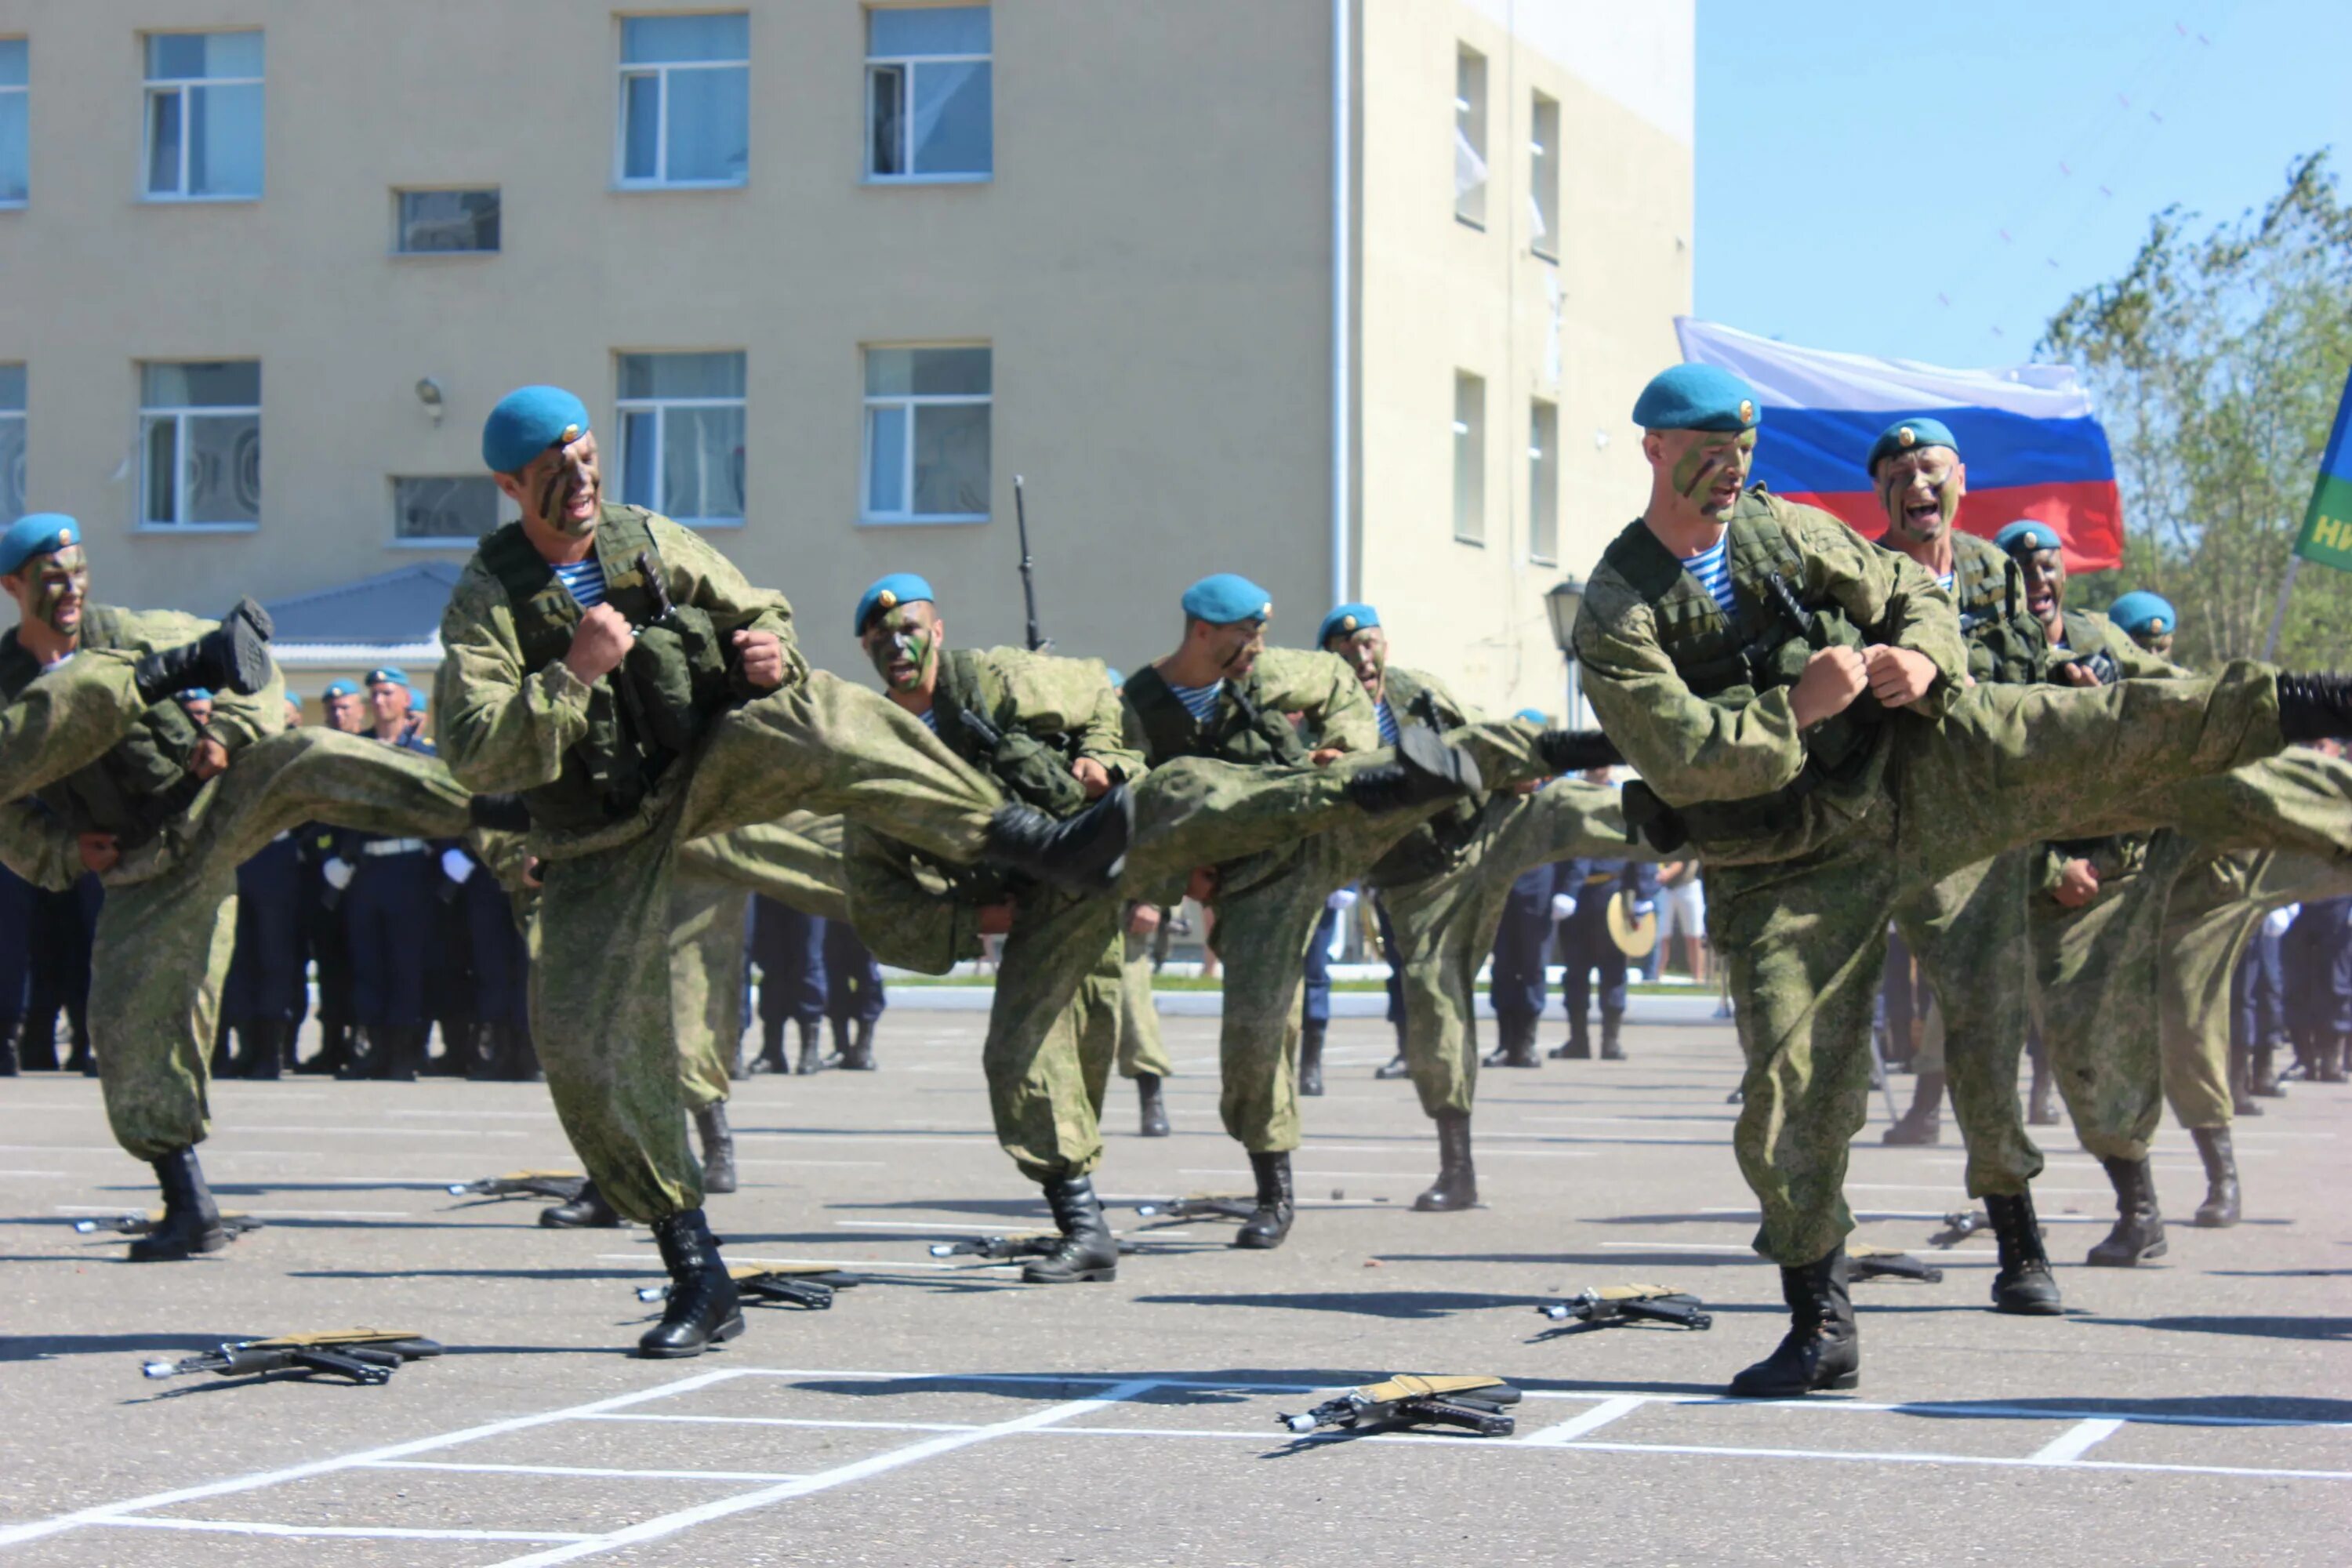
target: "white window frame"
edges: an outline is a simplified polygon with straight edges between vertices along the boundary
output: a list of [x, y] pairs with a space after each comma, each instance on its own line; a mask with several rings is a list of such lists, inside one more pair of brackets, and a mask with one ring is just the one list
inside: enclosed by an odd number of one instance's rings
[[[1481, 548], [1486, 544], [1486, 458], [1487, 385], [1486, 378], [1458, 369], [1454, 374], [1454, 408], [1451, 422], [1454, 496], [1452, 505], [1453, 534], [1455, 542]], [[1465, 392], [1475, 388], [1475, 399], [1470, 422], [1463, 418]]]
[[[993, 115], [994, 87], [992, 72], [993, 3], [981, 8], [991, 9], [992, 50], [985, 54], [875, 55], [869, 51], [865, 57], [864, 114], [861, 159], [866, 183], [884, 185], [989, 183], [994, 178], [995, 146]], [[912, 147], [906, 142], [912, 134], [913, 75], [917, 65], [987, 64], [991, 67], [992, 119], [989, 148], [990, 170], [979, 173], [877, 173], [872, 168], [876, 67], [897, 66], [904, 68], [908, 112], [901, 114], [901, 162], [912, 165]], [[868, 18], [874, 10], [939, 8], [903, 5], [864, 8]]]
[[[429, 185], [398, 185], [392, 187], [392, 233], [389, 255], [399, 258], [492, 257], [502, 255], [504, 234], [503, 185], [497, 184], [459, 184]], [[486, 248], [426, 250], [404, 248], [405, 228], [403, 218], [403, 197], [443, 194], [463, 195], [488, 193], [499, 198], [499, 245]], [[445, 476], [419, 475], [399, 477], [433, 478]]]
[[[213, 36], [241, 32], [263, 33], [265, 29], [227, 27], [189, 29], [166, 27], [140, 34], [143, 87], [140, 174], [140, 198], [146, 202], [187, 204], [254, 202], [262, 199], [261, 190], [249, 194], [191, 195], [188, 191], [190, 150], [194, 138], [190, 135], [186, 95], [189, 87], [253, 86], [266, 89], [265, 76], [226, 78], [206, 77], [147, 77], [144, 56], [150, 38], [170, 36]], [[160, 92], [180, 96], [180, 138], [176, 191], [159, 193], [148, 187], [152, 161], [153, 104]], [[266, 99], [263, 129], [266, 153]]]
[[[30, 153], [28, 137], [26, 154], [27, 162], [26, 195], [23, 197], [0, 196], [0, 210], [15, 210], [24, 208], [29, 203], [29, 173]], [[29, 131], [29, 81], [23, 85], [0, 85], [0, 99], [23, 96], [27, 101], [27, 123]], [[0, 43], [23, 43], [26, 46], [27, 73], [29, 78], [29, 38], [21, 35], [0, 37]]]
[[[150, 515], [148, 443], [152, 423], [166, 418], [173, 420], [174, 510], [184, 511], [188, 495], [185, 482], [188, 417], [228, 417], [251, 416], [258, 426], [262, 415], [262, 405], [147, 405], [142, 394], [137, 445], [139, 475], [136, 498], [138, 514], [133, 531], [156, 534], [242, 533], [258, 531], [261, 519], [205, 522], [156, 520]], [[142, 382], [146, 365], [179, 363], [173, 361], [141, 361]]]
[[[386, 475], [387, 502], [392, 513], [392, 530], [386, 542], [393, 549], [438, 551], [476, 548], [480, 543], [480, 537], [465, 535], [432, 536], [403, 536], [398, 531], [399, 487], [402, 481], [415, 480], [481, 479], [483, 483], [495, 483], [478, 474], [435, 474], [405, 473]], [[496, 527], [520, 519], [520, 506], [502, 491], [497, 491]]]
[[[1529, 190], [1530, 212], [1537, 222], [1545, 226], [1542, 234], [1530, 234], [1529, 251], [1540, 259], [1557, 263], [1560, 256], [1561, 161], [1558, 142], [1563, 138], [1559, 100], [1538, 90], [1530, 98]], [[1552, 145], [1542, 139], [1548, 117]]]
[[[1496, 184], [1494, 162], [1490, 154], [1492, 91], [1489, 57], [1465, 43], [1457, 43], [1454, 132], [1485, 165], [1485, 177], [1475, 185], [1454, 191], [1453, 212], [1457, 222], [1483, 232], [1488, 226], [1488, 195]], [[1475, 78], [1466, 85], [1465, 75]], [[1465, 95], [1465, 84], [1475, 96]]]
[[[1528, 559], [1532, 563], [1556, 567], [1559, 552], [1559, 442], [1558, 402], [1549, 399], [1529, 399], [1529, 510]], [[1547, 506], [1549, 510], [1549, 551], [1540, 548]], [[1543, 441], [1545, 415], [1549, 414], [1550, 451], [1546, 450]]]
[[[16, 426], [19, 447], [27, 449], [27, 466], [29, 469], [29, 452], [26, 446], [28, 437], [27, 411], [22, 403], [12, 408], [0, 405], [0, 428]], [[0, 528], [14, 521], [16, 516], [0, 508]], [[0, 362], [21, 370], [26, 368], [17, 362]], [[29, 401], [29, 388], [26, 396]]]
[[[627, 446], [623, 430], [631, 413], [650, 413], [655, 416], [650, 493], [657, 501], [665, 492], [667, 410], [733, 409], [744, 416], [747, 449], [749, 443], [748, 395], [700, 397], [615, 397], [615, 454], [621, 463], [619, 493], [626, 494], [633, 476], [625, 468]], [[739, 530], [747, 526], [745, 516], [673, 518], [669, 520], [699, 531]], [[617, 383], [620, 360], [635, 357], [657, 357], [668, 354], [729, 353], [744, 355], [744, 350], [690, 350], [623, 351], [616, 354], [614, 369]], [[745, 506], [749, 506], [747, 470]]]
[[[616, 189], [635, 191], [651, 190], [734, 189], [748, 185], [748, 162], [744, 176], [733, 179], [695, 180], [667, 178], [670, 75], [679, 72], [740, 68], [748, 70], [751, 63], [748, 51], [742, 58], [636, 63], [620, 59], [615, 68], [615, 130], [612, 179]], [[628, 86], [631, 77], [657, 77], [655, 164], [663, 173], [649, 178], [632, 178], [625, 174], [628, 136]], [[625, 54], [625, 31], [615, 34], [615, 56]], [[616, 18], [616, 26], [624, 27], [627, 20], [665, 15], [653, 13]], [[750, 15], [746, 12], [714, 11], [707, 15]]]
[[[861, 458], [858, 472], [859, 519], [862, 524], [882, 526], [982, 525], [991, 521], [992, 513], [924, 513], [912, 510], [915, 495], [916, 409], [924, 406], [977, 405], [991, 406], [992, 486], [993, 481], [993, 343], [968, 342], [887, 342], [864, 345], [860, 361], [861, 382], [866, 373], [865, 357], [874, 353], [948, 349], [987, 349], [990, 353], [990, 391], [985, 394], [864, 394], [861, 407]], [[873, 411], [878, 407], [901, 407], [907, 410], [907, 437], [900, 489], [910, 510], [896, 512], [878, 512], [871, 510], [869, 485], [872, 459]]]

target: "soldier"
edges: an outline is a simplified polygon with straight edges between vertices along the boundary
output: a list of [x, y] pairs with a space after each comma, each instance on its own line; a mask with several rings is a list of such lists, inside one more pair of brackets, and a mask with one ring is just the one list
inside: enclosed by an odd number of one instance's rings
[[[1570, 1037], [1551, 1054], [1565, 1059], [1591, 1059], [1589, 1012], [1594, 995], [1593, 976], [1599, 975], [1598, 1000], [1601, 1026], [1601, 1060], [1624, 1060], [1622, 1036], [1629, 993], [1627, 954], [1612, 933], [1609, 917], [1612, 900], [1623, 898], [1636, 921], [1654, 911], [1657, 892], [1654, 866], [1645, 861], [1583, 855], [1569, 861], [1551, 900], [1551, 912], [1559, 922], [1559, 944], [1564, 972], [1562, 988]], [[1600, 767], [1583, 775], [1589, 784], [1606, 785], [1612, 770]]]
[[822, 933], [827, 1013], [835, 1051], [828, 1065], [849, 1070], [871, 1071], [877, 1068], [872, 1047], [876, 1026], [887, 1001], [879, 964], [853, 923], [844, 921], [825, 921]]
[[2136, 590], [2121, 595], [2107, 608], [2106, 614], [2139, 647], [2160, 659], [2170, 660], [2178, 627], [2178, 616], [2169, 601], [2148, 590]]
[[221, 1005], [224, 1019], [234, 1031], [240, 1048], [228, 1064], [229, 1076], [256, 1079], [277, 1079], [293, 1064], [296, 1036], [307, 1009], [301, 924], [302, 871], [296, 828], [279, 833], [238, 868], [235, 942]]
[[54, 1031], [47, 1039], [27, 1043], [25, 1033], [35, 887], [4, 866], [0, 866], [0, 1076], [17, 1076], [20, 1068], [49, 1068], [56, 1063]]
[[[345, 834], [336, 851], [344, 871], [329, 867], [329, 881], [342, 879], [342, 919], [353, 975], [354, 1033], [341, 1077], [411, 1082], [425, 1068], [429, 1031], [426, 988], [428, 954], [439, 957], [441, 924], [434, 919], [440, 872], [436, 848], [423, 837]], [[411, 719], [413, 689], [402, 669], [386, 666], [370, 671], [364, 682], [373, 739], [426, 758], [436, 754], [432, 743], [420, 738]]]
[[[231, 956], [236, 868], [284, 830], [312, 817], [369, 831], [457, 833], [499, 814], [499, 802], [472, 802], [438, 764], [320, 729], [285, 731], [282, 686], [272, 665], [257, 679], [247, 670], [215, 686], [215, 709], [201, 731], [170, 701], [153, 702], [112, 749], [30, 801], [0, 807], [0, 848], [30, 880], [62, 888], [87, 868], [107, 888], [94, 938], [90, 1028], [110, 1122], [121, 1146], [153, 1167], [165, 1199], [163, 1223], [130, 1246], [132, 1261], [175, 1259], [219, 1249], [227, 1240], [194, 1150], [208, 1132], [207, 1068], [223, 979]], [[41, 669], [92, 648], [142, 656], [194, 639], [201, 649], [220, 627], [174, 612], [131, 612], [85, 602], [88, 576], [73, 529], [33, 544], [45, 564], [37, 572], [20, 558], [3, 579], [20, 604], [19, 626], [0, 641], [0, 692], [13, 696], [35, 685]], [[231, 620], [250, 624], [258, 612], [238, 609]]]
[[698, 536], [649, 512], [607, 502], [585, 406], [567, 391], [534, 385], [502, 398], [484, 426], [483, 459], [523, 518], [489, 534], [466, 569], [444, 617], [436, 698], [442, 742], [459, 778], [525, 791], [543, 874], [531, 1009], [534, 1041], [568, 1135], [603, 1194], [621, 1214], [653, 1225], [674, 1284], [662, 1322], [640, 1340], [640, 1354], [683, 1357], [742, 1331], [737, 1294], [701, 1214], [701, 1181], [686, 1140], [666, 943], [672, 867], [678, 844], [803, 806], [866, 816], [951, 861], [988, 858], [1070, 885], [1097, 886], [1114, 874], [1129, 826], [1123, 790], [1066, 824], [1013, 803], [909, 717], [872, 694], [808, 668], [791, 643], [790, 608], [782, 595], [756, 589]]
[[[796, 1071], [805, 1076], [824, 1070], [824, 1052], [820, 1037], [827, 998], [824, 950], [825, 921], [763, 895], [757, 895], [751, 931], [751, 953], [761, 971], [758, 1010], [762, 1030], [762, 1047], [751, 1065], [751, 1073]], [[785, 1057], [785, 1025], [793, 1024], [798, 1038], [797, 1069]]]
[[[325, 824], [308, 823], [295, 830], [303, 868], [303, 920], [310, 952], [316, 967], [320, 1048], [294, 1069], [300, 1075], [341, 1074], [349, 1066], [354, 1011], [354, 981], [342, 900], [354, 867], [341, 853], [345, 834]], [[320, 703], [326, 726], [344, 734], [368, 734], [373, 721], [365, 694], [357, 682], [339, 679], [325, 687]]]
[[2282, 962], [2287, 974], [2288, 1026], [2299, 1068], [2307, 1082], [2342, 1083], [2352, 1068], [2352, 896], [2306, 904], [2291, 925], [2282, 943]]
[[[1738, 1395], [1780, 1396], [1856, 1384], [1860, 1359], [1846, 1279], [1843, 1185], [1848, 1142], [1866, 1116], [1870, 998], [1887, 922], [1897, 905], [1932, 882], [2032, 837], [2179, 821], [2226, 843], [2257, 829], [2284, 835], [2311, 786], [2282, 771], [2203, 782], [2307, 736], [2342, 731], [2352, 720], [2352, 682], [2239, 663], [2217, 680], [2130, 681], [2092, 691], [1966, 683], [1969, 659], [1947, 594], [1908, 557], [1865, 543], [1832, 517], [1746, 487], [1759, 418], [1752, 389], [1727, 371], [1682, 364], [1654, 378], [1633, 408], [1654, 478], [1647, 506], [1596, 566], [1573, 637], [1586, 696], [1641, 779], [1626, 788], [1625, 815], [1662, 854], [1690, 845], [1708, 863], [1710, 936], [1725, 959], [1748, 1065], [1735, 1147], [1764, 1214], [1757, 1248], [1780, 1265], [1791, 1328], [1775, 1352], [1732, 1381]], [[2352, 853], [2321, 828], [2305, 837], [2321, 854]]]

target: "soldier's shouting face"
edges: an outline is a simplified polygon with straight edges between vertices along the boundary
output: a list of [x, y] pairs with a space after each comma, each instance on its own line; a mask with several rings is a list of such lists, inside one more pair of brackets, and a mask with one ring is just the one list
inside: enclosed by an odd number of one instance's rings
[[1326, 643], [1327, 650], [1347, 661], [1368, 693], [1377, 700], [1382, 695], [1388, 650], [1384, 631], [1377, 626], [1365, 626], [1350, 634], [1334, 634]]
[[1720, 523], [1728, 522], [1752, 467], [1757, 435], [1753, 427], [1735, 433], [1696, 430], [1654, 430], [1644, 434], [1644, 452], [1654, 469], [1663, 475], [1684, 507]]
[[90, 579], [86, 555], [79, 544], [30, 557], [18, 572], [0, 578], [16, 602], [21, 621], [47, 626], [69, 644], [77, 642]]
[[944, 626], [931, 602], [919, 600], [905, 602], [873, 616], [860, 640], [869, 659], [889, 689], [899, 693], [928, 689], [933, 683]]
[[2053, 643], [2062, 640], [2063, 598], [2067, 577], [2062, 551], [2055, 549], [2020, 552], [2016, 557], [2022, 576], [2027, 605], [2032, 614], [2043, 624]]
[[578, 541], [593, 535], [602, 505], [600, 457], [593, 432], [583, 432], [573, 442], [544, 449], [519, 473], [492, 475], [499, 488], [520, 507], [527, 527], [532, 525], [566, 539]]
[[1193, 621], [1188, 636], [1201, 638], [1222, 679], [1242, 679], [1251, 671], [1259, 654], [1264, 650], [1265, 621], [1255, 620], [1221, 624]]
[[1882, 459], [1874, 475], [1892, 537], [1930, 544], [1948, 531], [1965, 492], [1965, 468], [1951, 447], [1930, 446], [1901, 452]]

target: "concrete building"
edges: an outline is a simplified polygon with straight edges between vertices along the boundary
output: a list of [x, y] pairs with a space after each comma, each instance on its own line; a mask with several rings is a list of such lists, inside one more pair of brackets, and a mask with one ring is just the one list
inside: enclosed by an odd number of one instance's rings
[[101, 597], [215, 611], [244, 591], [300, 610], [286, 658], [306, 692], [396, 647], [419, 679], [432, 652], [428, 587], [500, 513], [477, 455], [484, 412], [516, 384], [560, 382], [590, 402], [614, 493], [698, 522], [751, 576], [793, 596], [814, 661], [857, 669], [848, 607], [873, 575], [914, 567], [940, 584], [953, 641], [1019, 639], [1013, 477], [1024, 474], [1044, 618], [1058, 647], [1131, 667], [1174, 646], [1181, 585], [1208, 570], [1244, 569], [1275, 595], [1275, 641], [1303, 642], [1337, 593], [1379, 602], [1405, 661], [1450, 674], [1473, 701], [1559, 709], [1560, 671], [1538, 597], [1561, 569], [1584, 570], [1646, 486], [1626, 411], [1643, 378], [1676, 357], [1670, 319], [1690, 303], [1693, 29], [1691, 0], [997, 0], [990, 5], [861, 5], [847, 0], [709, 0], [612, 10], [576, 0], [0, 0], [0, 510], [67, 510], [87, 525]]

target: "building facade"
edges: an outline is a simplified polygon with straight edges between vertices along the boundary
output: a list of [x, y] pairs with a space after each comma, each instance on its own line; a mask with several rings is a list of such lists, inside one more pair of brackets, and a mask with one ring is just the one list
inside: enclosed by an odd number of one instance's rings
[[[1406, 661], [1456, 676], [1473, 701], [1559, 708], [1559, 671], [1538, 596], [1561, 570], [1587, 567], [1646, 486], [1626, 411], [1643, 378], [1675, 357], [1671, 321], [1690, 300], [1692, 7], [1527, 0], [1014, 0], [960, 5], [763, 0], [603, 8], [574, 0], [0, 0], [0, 510], [66, 510], [86, 524], [101, 597], [215, 611], [242, 593], [322, 610], [383, 578], [416, 603], [415, 565], [458, 562], [502, 512], [478, 459], [480, 419], [510, 386], [544, 380], [577, 390], [593, 410], [610, 490], [702, 527], [751, 577], [792, 595], [814, 661], [855, 669], [847, 609], [872, 576], [912, 567], [940, 585], [951, 641], [1016, 641], [1024, 632], [1013, 480], [1023, 475], [1045, 628], [1059, 648], [1130, 667], [1174, 646], [1181, 584], [1210, 570], [1246, 570], [1276, 596], [1275, 641], [1303, 642], [1337, 590], [1379, 602]], [[355, 613], [369, 637], [285, 647], [306, 691], [380, 645], [413, 657], [432, 630]]]

